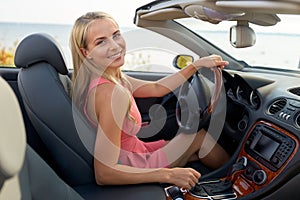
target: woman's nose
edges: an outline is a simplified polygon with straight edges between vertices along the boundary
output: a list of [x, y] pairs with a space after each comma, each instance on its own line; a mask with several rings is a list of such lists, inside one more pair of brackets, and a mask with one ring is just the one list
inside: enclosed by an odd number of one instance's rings
[[113, 49], [119, 48], [120, 46], [117, 41], [116, 41], [112, 39], [110, 39], [110, 48]]

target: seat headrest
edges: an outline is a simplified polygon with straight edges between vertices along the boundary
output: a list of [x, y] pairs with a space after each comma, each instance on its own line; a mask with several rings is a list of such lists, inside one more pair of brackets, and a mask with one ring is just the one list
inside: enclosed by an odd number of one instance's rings
[[26, 137], [25, 128], [21, 111], [19, 105], [18, 101], [13, 91], [6, 81], [1, 77], [0, 78], [0, 133], [0, 183], [12, 177], [17, 174], [22, 167], [25, 155], [26, 143]]
[[43, 33], [36, 33], [28, 36], [23, 39], [18, 45], [16, 49], [14, 61], [16, 67], [21, 68], [27, 68], [38, 62], [47, 62], [55, 68], [57, 72], [64, 75], [68, 75], [68, 69], [67, 69], [64, 55], [57, 41], [51, 36], [47, 34]]

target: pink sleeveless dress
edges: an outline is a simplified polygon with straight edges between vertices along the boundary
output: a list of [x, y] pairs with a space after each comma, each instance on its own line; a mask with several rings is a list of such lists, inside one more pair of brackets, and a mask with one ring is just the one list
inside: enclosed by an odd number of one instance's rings
[[[166, 140], [160, 140], [152, 142], [143, 142], [136, 136], [141, 127], [142, 119], [141, 121], [141, 116], [133, 96], [131, 96], [132, 101], [132, 105], [129, 114], [136, 120], [134, 122], [126, 117], [124, 120], [122, 129], [121, 134], [121, 147], [119, 159], [119, 164], [127, 165], [129, 166], [141, 168], [160, 168], [169, 166], [166, 155], [161, 148], [166, 144]], [[87, 96], [85, 105], [84, 110], [85, 115], [93, 126], [97, 127], [97, 123], [92, 120], [89, 116], [86, 108], [87, 104], [87, 100], [90, 94], [91, 90], [102, 84], [113, 83], [106, 79], [100, 77], [96, 79], [91, 82]]]

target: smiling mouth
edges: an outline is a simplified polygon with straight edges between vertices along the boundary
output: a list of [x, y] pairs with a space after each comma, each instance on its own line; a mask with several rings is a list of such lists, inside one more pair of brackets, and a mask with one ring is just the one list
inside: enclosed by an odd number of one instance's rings
[[122, 56], [122, 54], [123, 50], [120, 50], [119, 52], [108, 57], [110, 59], [116, 59]]

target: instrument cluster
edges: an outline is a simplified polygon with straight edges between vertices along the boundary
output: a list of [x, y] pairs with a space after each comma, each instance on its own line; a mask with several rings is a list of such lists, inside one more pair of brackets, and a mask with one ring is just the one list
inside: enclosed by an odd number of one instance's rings
[[245, 80], [245, 79], [238, 75], [237, 74], [231, 75], [228, 73], [223, 73], [223, 75], [225, 79], [224, 83], [226, 88], [227, 94], [228, 97], [232, 99], [235, 103], [241, 104], [249, 108], [256, 109], [254, 110], [258, 109], [261, 103], [261, 100], [257, 91], [256, 88], [252, 88]]

